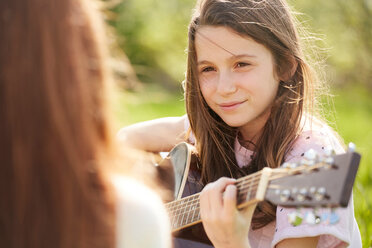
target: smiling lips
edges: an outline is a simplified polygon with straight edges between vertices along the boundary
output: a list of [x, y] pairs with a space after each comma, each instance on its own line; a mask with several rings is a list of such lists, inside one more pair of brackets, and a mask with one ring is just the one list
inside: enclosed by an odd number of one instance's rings
[[248, 100], [243, 100], [245, 101], [240, 101], [228, 102], [220, 104], [218, 104], [221, 109], [225, 111], [230, 111], [234, 110], [240, 106], [242, 104]]

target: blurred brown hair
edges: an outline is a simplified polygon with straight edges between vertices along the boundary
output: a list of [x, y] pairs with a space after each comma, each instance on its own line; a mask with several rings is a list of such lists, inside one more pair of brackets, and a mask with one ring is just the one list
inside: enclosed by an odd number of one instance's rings
[[0, 247], [113, 247], [115, 244], [113, 199], [109, 192], [102, 169], [103, 162], [113, 148], [107, 119], [105, 98], [106, 90], [105, 52], [101, 45], [100, 35], [94, 15], [94, 11], [86, 0], [1, 0], [0, 5], [0, 138]]

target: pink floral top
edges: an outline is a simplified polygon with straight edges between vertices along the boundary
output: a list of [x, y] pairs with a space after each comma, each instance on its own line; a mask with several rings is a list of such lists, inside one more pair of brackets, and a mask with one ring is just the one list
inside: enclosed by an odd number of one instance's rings
[[[332, 210], [327, 208], [317, 209], [315, 213], [319, 216], [329, 216], [333, 214], [338, 217], [338, 221], [331, 224], [326, 221], [322, 221], [318, 224], [309, 224], [304, 220], [298, 227], [291, 224], [288, 216], [297, 210], [290, 208], [285, 208], [277, 205], [276, 220], [260, 229], [249, 231], [249, 237], [250, 243], [252, 248], [258, 247], [263, 248], [270, 247], [274, 247], [281, 241], [285, 239], [294, 238], [320, 236], [317, 248], [349, 247], [356, 248], [362, 247], [359, 229], [354, 214], [352, 195], [347, 208], [339, 208]], [[300, 160], [305, 152], [312, 149], [320, 153], [324, 152], [324, 149], [331, 147], [335, 150], [336, 154], [345, 152], [344, 148], [330, 127], [314, 118], [310, 126], [306, 124], [301, 134], [296, 140], [292, 150], [286, 158], [286, 162], [295, 162]], [[250, 163], [253, 151], [247, 149], [240, 145], [238, 139], [235, 140], [235, 152], [238, 165], [242, 167]], [[298, 210], [302, 216], [314, 211], [311, 209], [303, 208]], [[188, 127], [188, 123], [184, 126]]]

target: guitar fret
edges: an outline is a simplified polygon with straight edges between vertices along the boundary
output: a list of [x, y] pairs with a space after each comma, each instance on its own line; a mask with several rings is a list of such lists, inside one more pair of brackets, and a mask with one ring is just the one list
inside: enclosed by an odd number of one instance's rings
[[[179, 219], [180, 215], [178, 213], [180, 210], [176, 208], [175, 215], [176, 218], [174, 224], [174, 228], [176, 228], [180, 226]], [[182, 204], [182, 201], [180, 201], [178, 205]]]
[[187, 206], [188, 204], [189, 198], [183, 203], [186, 203], [186, 206], [182, 209], [184, 210], [182, 215], [181, 225], [185, 225], [184, 220], [186, 221], [185, 217], [185, 213], [186, 211], [185, 210], [187, 210]]
[[186, 198], [178, 202], [174, 206], [173, 204], [168, 206], [168, 210], [170, 213], [171, 220], [171, 224], [172, 228], [177, 228], [193, 222], [195, 217], [194, 217], [197, 210], [198, 202], [199, 199], [197, 194], [196, 198], [195, 196]]
[[[196, 221], [200, 220], [200, 205], [198, 202], [195, 207], [194, 205], [194, 208], [192, 222], [196, 222]], [[196, 216], [194, 215], [197, 214]]]
[[198, 198], [197, 201], [192, 205], [191, 206], [189, 215], [190, 217], [188, 223], [189, 225], [189, 223], [193, 223], [195, 220], [195, 215], [197, 211], [199, 205]]
[[192, 213], [191, 218], [189, 223], [195, 222], [194, 221], [196, 209], [196, 205], [193, 205], [191, 209]]
[[190, 206], [189, 201], [186, 205], [185, 210], [186, 214], [185, 212], [185, 217], [187, 212], [187, 217], [185, 218], [185, 222], [182, 224], [186, 225], [188, 222], [188, 220], [190, 212]]
[[252, 196], [252, 191], [256, 189], [255, 188], [254, 186], [257, 186], [257, 180], [258, 182], [260, 178], [256, 176], [257, 177], [250, 178], [246, 178], [242, 181], [237, 184], [238, 190], [238, 204], [248, 201], [254, 198]]
[[[182, 207], [178, 209], [177, 213], [179, 221], [178, 224], [178, 226], [183, 226], [184, 224], [183, 225], [185, 214], [184, 215], [185, 209], [185, 204], [187, 207], [187, 202], [191, 199], [189, 198], [185, 198], [182, 202], [181, 200], [181, 204], [180, 204]], [[179, 218], [182, 217], [181, 219]]]
[[253, 180], [250, 180], [250, 183], [248, 191], [246, 198], [247, 201], [251, 199], [250, 198], [252, 190]]

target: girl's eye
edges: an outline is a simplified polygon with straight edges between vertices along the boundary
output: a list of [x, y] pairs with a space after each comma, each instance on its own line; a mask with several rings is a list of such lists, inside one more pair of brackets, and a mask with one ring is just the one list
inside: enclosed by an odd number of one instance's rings
[[206, 68], [202, 68], [201, 72], [208, 72], [216, 70], [212, 67], [204, 67]]
[[244, 62], [238, 62], [236, 65], [237, 68], [241, 68], [247, 66], [249, 66], [249, 64]]

